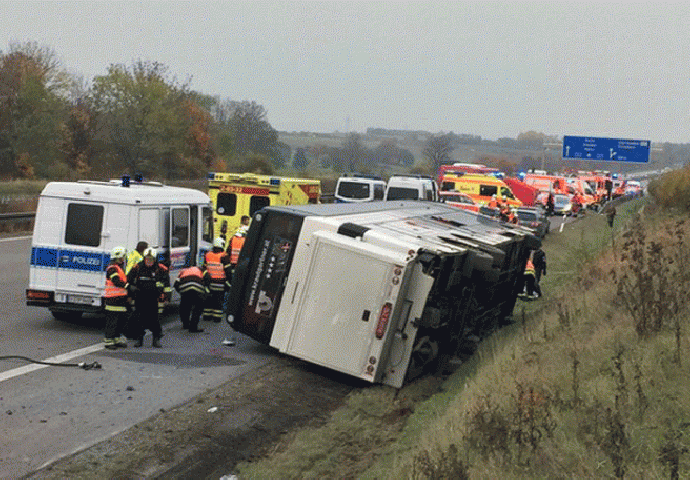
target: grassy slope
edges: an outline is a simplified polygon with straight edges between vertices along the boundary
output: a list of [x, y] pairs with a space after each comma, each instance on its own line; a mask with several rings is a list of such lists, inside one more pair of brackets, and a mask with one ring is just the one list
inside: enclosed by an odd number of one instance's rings
[[[635, 477], [657, 477], [667, 475], [675, 468], [687, 474], [687, 434], [690, 400], [685, 393], [689, 362], [673, 363], [673, 351], [677, 348], [673, 332], [665, 330], [644, 342], [637, 338], [631, 319], [614, 305], [615, 289], [610, 278], [614, 262], [609, 248], [613, 238], [603, 216], [590, 213], [586, 218], [548, 235], [544, 244], [548, 262], [547, 276], [541, 282], [546, 297], [538, 302], [518, 303], [516, 310], [517, 323], [485, 340], [475, 356], [444, 382], [430, 378], [397, 391], [377, 386], [356, 391], [325, 427], [300, 431], [283, 439], [273, 455], [259, 462], [240, 465], [241, 478], [459, 478], [466, 474], [471, 478], [615, 477], [617, 473]], [[642, 203], [636, 200], [619, 208], [616, 225], [617, 234]], [[687, 338], [682, 335], [681, 348], [687, 352]]]

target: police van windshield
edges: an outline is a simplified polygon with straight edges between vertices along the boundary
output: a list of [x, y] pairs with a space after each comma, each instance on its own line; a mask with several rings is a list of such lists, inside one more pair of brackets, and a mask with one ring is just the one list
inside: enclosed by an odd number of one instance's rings
[[369, 198], [370, 194], [370, 187], [368, 183], [353, 182], [341, 181], [338, 186], [337, 195], [348, 198], [364, 199]]

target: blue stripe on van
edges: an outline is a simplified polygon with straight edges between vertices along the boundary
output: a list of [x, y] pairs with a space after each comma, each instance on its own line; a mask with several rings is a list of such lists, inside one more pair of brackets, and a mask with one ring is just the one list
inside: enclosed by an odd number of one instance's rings
[[106, 253], [98, 253], [47, 247], [32, 247], [31, 264], [32, 266], [48, 268], [59, 268], [97, 272], [101, 271], [105, 271], [110, 260], [110, 255]]

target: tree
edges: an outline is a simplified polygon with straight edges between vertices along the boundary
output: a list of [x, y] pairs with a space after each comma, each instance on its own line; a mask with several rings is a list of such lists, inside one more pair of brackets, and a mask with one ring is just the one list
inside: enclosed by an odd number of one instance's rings
[[65, 117], [67, 109], [66, 100], [70, 82], [70, 77], [62, 71], [53, 51], [47, 47], [40, 47], [35, 43], [11, 44], [8, 52], [4, 54], [0, 53], [0, 173], [11, 176], [20, 175], [47, 174], [50, 167], [62, 160], [58, 146], [61, 134], [60, 126]]
[[429, 137], [423, 146], [422, 153], [429, 163], [434, 172], [438, 172], [440, 166], [445, 163], [449, 163], [450, 159], [450, 155], [454, 149], [452, 145], [450, 135], [446, 134], [440, 134]]
[[[95, 77], [89, 99], [99, 125], [97, 130], [102, 142], [109, 145], [113, 153], [123, 161], [131, 173], [139, 172], [149, 175], [161, 174], [174, 175], [177, 161], [183, 156], [190, 133], [190, 105], [187, 101], [189, 92], [186, 84], [181, 85], [168, 75], [167, 67], [160, 63], [139, 60], [130, 67], [122, 65], [110, 65], [107, 75]], [[196, 144], [197, 151], [204, 142]]]
[[308, 168], [309, 162], [303, 148], [297, 148], [294, 157], [293, 161], [293, 165], [295, 168], [300, 170]]

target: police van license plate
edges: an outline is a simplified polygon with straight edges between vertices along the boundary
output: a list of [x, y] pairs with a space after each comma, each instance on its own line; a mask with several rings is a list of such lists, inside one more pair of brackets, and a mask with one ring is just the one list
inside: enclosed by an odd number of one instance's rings
[[82, 304], [89, 305], [93, 304], [93, 297], [80, 295], [67, 295], [67, 303]]

